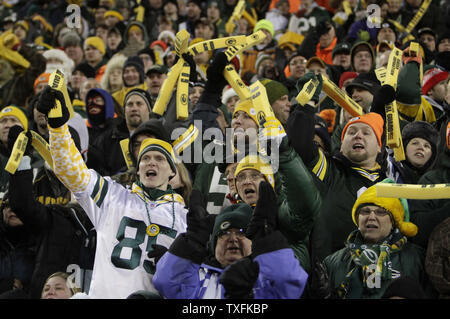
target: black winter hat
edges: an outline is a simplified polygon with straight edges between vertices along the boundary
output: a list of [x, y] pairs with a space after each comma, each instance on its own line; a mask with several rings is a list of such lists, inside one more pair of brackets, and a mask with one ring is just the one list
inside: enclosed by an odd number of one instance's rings
[[136, 165], [136, 159], [133, 154], [133, 144], [136, 138], [140, 134], [145, 133], [153, 135], [158, 139], [162, 140], [166, 142], [171, 143], [170, 136], [169, 134], [163, 125], [162, 120], [153, 118], [147, 121], [140, 124], [132, 134], [130, 138], [129, 145], [128, 150], [129, 148], [130, 155], [134, 165]]
[[441, 41], [445, 39], [450, 39], [450, 30], [446, 30], [440, 34], [437, 40], [436, 45], [436, 51]]
[[381, 86], [379, 81], [376, 75], [373, 71], [365, 73], [360, 73], [346, 88], [347, 93], [351, 96], [352, 91], [354, 87], [357, 87], [362, 88], [368, 91], [373, 95], [375, 95], [380, 88]]
[[76, 72], [74, 71], [79, 71], [84, 74], [87, 78], [95, 78], [95, 69], [87, 63], [83, 62], [76, 66], [72, 73]]
[[450, 51], [445, 51], [437, 54], [435, 58], [435, 65], [440, 67], [444, 69], [445, 71], [450, 72]]
[[134, 66], [139, 73], [139, 75], [140, 83], [144, 83], [145, 79], [144, 64], [142, 60], [139, 56], [135, 55], [136, 56], [132, 56], [128, 57], [123, 66], [123, 69], [124, 71], [126, 67], [130, 66]]
[[140, 54], [148, 54], [150, 57], [153, 63], [155, 64], [156, 62], [155, 54], [153, 50], [148, 47], [146, 47], [142, 49], [137, 53], [139, 57]]
[[405, 149], [410, 141], [414, 138], [421, 138], [429, 142], [431, 146], [432, 150], [432, 155], [430, 159], [426, 164], [426, 167], [430, 166], [434, 161], [436, 157], [438, 138], [438, 133], [436, 129], [432, 125], [427, 122], [423, 121], [415, 121], [409, 123], [403, 128], [402, 133], [402, 139], [403, 145]]

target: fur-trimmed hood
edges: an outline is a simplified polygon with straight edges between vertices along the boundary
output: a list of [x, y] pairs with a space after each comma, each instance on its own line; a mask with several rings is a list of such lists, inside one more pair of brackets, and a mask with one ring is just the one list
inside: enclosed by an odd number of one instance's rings
[[103, 76], [100, 84], [102, 89], [106, 90], [112, 94], [111, 89], [109, 82], [109, 76], [114, 69], [119, 68], [122, 70], [124, 64], [127, 59], [127, 57], [121, 54], [115, 54], [107, 63], [105, 68], [105, 72]]

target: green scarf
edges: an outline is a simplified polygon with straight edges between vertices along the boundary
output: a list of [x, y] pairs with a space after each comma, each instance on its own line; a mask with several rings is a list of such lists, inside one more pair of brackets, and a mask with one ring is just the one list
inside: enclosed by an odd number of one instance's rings
[[[346, 298], [350, 297], [359, 298], [362, 294], [363, 290], [374, 293], [382, 286], [380, 282], [392, 280], [392, 270], [391, 255], [399, 252], [407, 241], [406, 237], [402, 235], [397, 227], [391, 234], [380, 243], [376, 244], [364, 244], [363, 239], [359, 230], [353, 231], [349, 236], [346, 242], [347, 249], [349, 249], [354, 267], [348, 273], [345, 279], [338, 289], [338, 295], [342, 298]], [[377, 285], [377, 278], [379, 278], [380, 286]]]
[[153, 201], [154, 201], [163, 196], [167, 194], [173, 194], [174, 192], [171, 186], [169, 184], [166, 191], [154, 188], [151, 188], [145, 187], [139, 180], [135, 182], [138, 186], [142, 188], [143, 192], [145, 197]]

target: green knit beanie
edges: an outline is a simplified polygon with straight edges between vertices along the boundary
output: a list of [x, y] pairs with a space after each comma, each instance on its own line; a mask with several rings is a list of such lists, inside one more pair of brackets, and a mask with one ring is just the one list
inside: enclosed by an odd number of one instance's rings
[[213, 229], [210, 241], [210, 247], [214, 256], [217, 240], [217, 236], [220, 231], [224, 231], [233, 228], [242, 229], [246, 229], [250, 221], [253, 211], [249, 205], [245, 203], [239, 203], [227, 207], [217, 215]]
[[263, 87], [265, 87], [269, 102], [271, 105], [277, 100], [283, 96], [285, 95], [289, 95], [289, 92], [285, 85], [277, 81], [269, 79], [263, 79], [259, 81], [265, 86]]

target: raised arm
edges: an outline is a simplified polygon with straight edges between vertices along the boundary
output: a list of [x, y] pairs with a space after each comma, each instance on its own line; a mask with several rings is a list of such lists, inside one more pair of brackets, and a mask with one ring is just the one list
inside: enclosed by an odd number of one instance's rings
[[54, 166], [53, 170], [61, 181], [71, 192], [76, 193], [84, 191], [89, 183], [91, 174], [86, 165], [81, 154], [77, 149], [73, 141], [69, 132], [67, 122], [69, 119], [69, 110], [65, 103], [62, 93], [53, 89], [48, 85], [44, 90], [39, 99], [37, 107], [40, 112], [48, 115], [57, 100], [61, 103], [62, 116], [57, 118], [48, 117], [49, 132], [50, 148]]

